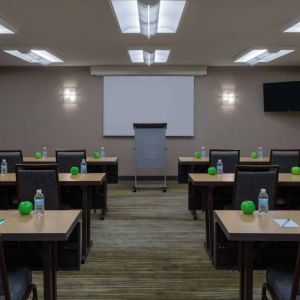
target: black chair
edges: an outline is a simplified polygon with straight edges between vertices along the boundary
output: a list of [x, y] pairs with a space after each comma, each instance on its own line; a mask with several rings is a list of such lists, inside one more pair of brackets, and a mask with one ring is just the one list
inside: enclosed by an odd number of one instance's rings
[[58, 176], [58, 168], [57, 164], [21, 164], [16, 166], [17, 192], [19, 201], [33, 201], [37, 189], [41, 189], [46, 199], [45, 204], [45, 209], [54, 210], [63, 208], [60, 202], [60, 192]]
[[14, 173], [15, 171], [15, 165], [18, 164], [22, 164], [23, 162], [23, 155], [21, 150], [0, 150], [0, 161], [1, 163], [4, 158], [7, 162], [8, 169], [8, 173]]
[[58, 165], [59, 171], [61, 173], [69, 173], [71, 167], [76, 166], [80, 169], [82, 159], [86, 159], [86, 150], [57, 150], [55, 151], [56, 157], [56, 161]]
[[34, 300], [38, 299], [36, 286], [32, 282], [32, 273], [30, 269], [24, 266], [13, 265], [7, 267], [6, 265], [4, 252], [2, 240], [0, 236], [0, 265], [1, 279], [2, 283], [0, 287], [0, 299], [7, 300], [22, 300], [29, 299], [31, 292]]
[[240, 150], [227, 150], [215, 149], [211, 149], [210, 151], [209, 162], [209, 166], [213, 166], [216, 167], [218, 160], [221, 159], [223, 164], [223, 172], [226, 173], [234, 173], [236, 165], [238, 165], [240, 160]]
[[295, 148], [294, 150], [288, 149], [281, 150], [276, 150], [272, 149], [270, 153], [270, 164], [273, 165], [278, 165], [280, 173], [290, 173], [293, 166], [299, 166], [300, 162], [300, 150], [296, 150]]
[[[58, 165], [59, 171], [65, 173], [69, 173], [71, 167], [76, 166], [80, 169], [82, 159], [86, 159], [86, 150], [56, 150], [56, 161]], [[63, 201], [68, 203], [72, 208], [77, 209], [82, 209], [82, 191], [80, 187], [75, 187], [69, 186], [71, 187], [64, 187], [61, 189]]]
[[258, 196], [262, 188], [266, 189], [269, 197], [269, 208], [273, 210], [276, 206], [277, 190], [279, 167], [277, 166], [248, 166], [238, 165], [236, 167], [235, 174], [234, 193], [232, 205], [233, 209], [240, 209], [241, 203], [245, 200], [252, 200], [255, 204], [258, 208]]
[[[273, 164], [279, 165], [279, 173], [290, 173], [293, 166], [298, 166], [300, 162], [300, 150], [294, 149], [280, 149], [276, 150], [272, 149], [270, 153], [270, 163]], [[279, 189], [277, 202], [284, 209], [288, 209], [292, 208], [297, 209], [299, 205], [298, 199], [298, 195], [300, 191], [299, 187], [291, 187], [287, 188], [285, 187], [280, 187]]]
[[[0, 164], [4, 158], [7, 161], [8, 173], [14, 173], [15, 171], [15, 165], [18, 164], [23, 163], [23, 158], [22, 151], [20, 150], [0, 150]], [[0, 208], [3, 209], [7, 209], [12, 208], [15, 206], [14, 202], [16, 198], [16, 195], [14, 187], [7, 187], [5, 188], [0, 188]]]
[[299, 286], [300, 270], [300, 248], [298, 244], [298, 250], [296, 262], [296, 265], [292, 266], [287, 266], [281, 265], [268, 267], [266, 273], [266, 283], [263, 284], [262, 293], [262, 300], [267, 300], [267, 290], [271, 296], [273, 300], [293, 300], [300, 299], [300, 291], [298, 287]]
[[[229, 150], [215, 149], [211, 149], [209, 156], [209, 166], [212, 166], [216, 167], [217, 161], [221, 158], [223, 165], [223, 173], [234, 173], [236, 165], [240, 164], [239, 163], [240, 157], [240, 150]], [[228, 205], [231, 205], [232, 195], [232, 187], [216, 187], [213, 192], [214, 204], [214, 209], [222, 209]]]
[[[230, 205], [226, 205], [223, 209], [233, 209], [240, 210], [241, 203], [246, 200], [252, 200], [258, 208], [258, 196], [262, 188], [265, 188], [269, 196], [269, 208], [273, 210], [276, 206], [277, 187], [278, 179], [278, 166], [251, 166], [237, 165], [235, 172], [235, 181], [233, 191], [233, 196]], [[216, 244], [215, 252], [216, 257], [215, 266], [218, 268], [233, 268], [237, 267], [237, 244], [234, 242], [229, 242], [222, 231], [218, 227], [215, 232]], [[255, 245], [255, 264], [259, 265], [263, 259], [264, 261], [265, 253], [269, 253], [270, 245], [268, 244], [258, 244]], [[274, 251], [274, 256], [277, 256], [277, 249], [276, 255]]]

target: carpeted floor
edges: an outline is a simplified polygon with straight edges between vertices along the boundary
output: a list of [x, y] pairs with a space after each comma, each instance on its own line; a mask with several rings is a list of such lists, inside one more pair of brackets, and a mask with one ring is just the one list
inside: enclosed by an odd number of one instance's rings
[[[92, 237], [94, 245], [86, 264], [82, 265], [81, 272], [58, 272], [58, 299], [101, 299], [105, 300], [128, 299], [154, 299], [169, 300], [184, 299], [188, 300], [197, 299], [238, 299], [238, 291], [239, 274], [235, 271], [216, 271], [211, 264], [203, 247], [204, 235], [204, 224], [202, 215], [198, 221], [193, 220], [187, 209], [187, 186], [170, 182], [168, 192], [164, 193], [158, 190], [143, 190], [136, 193], [132, 192], [130, 183], [122, 182], [117, 185], [108, 185], [108, 200], [109, 210], [106, 220], [102, 221], [93, 214], [92, 227]], [[264, 272], [255, 272], [255, 294], [254, 299], [260, 299], [261, 286], [264, 279]], [[42, 294], [42, 277], [40, 272], [35, 272], [33, 281], [38, 284], [40, 298]]]

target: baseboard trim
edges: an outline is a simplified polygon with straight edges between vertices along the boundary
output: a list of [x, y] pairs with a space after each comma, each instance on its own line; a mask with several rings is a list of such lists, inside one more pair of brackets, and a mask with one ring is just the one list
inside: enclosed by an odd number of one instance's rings
[[[163, 177], [161, 176], [140, 176], [139, 175], [138, 180], [147, 181], [156, 181], [162, 180]], [[134, 176], [119, 176], [119, 181], [132, 181], [134, 180]], [[167, 180], [170, 181], [176, 181], [178, 180], [178, 176], [167, 176]]]

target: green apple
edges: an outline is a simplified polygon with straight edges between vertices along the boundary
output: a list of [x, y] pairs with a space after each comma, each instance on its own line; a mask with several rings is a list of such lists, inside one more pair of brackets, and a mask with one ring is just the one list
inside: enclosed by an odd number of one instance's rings
[[42, 157], [42, 156], [41, 152], [38, 151], [34, 153], [36, 154], [34, 155], [36, 159], [41, 159]]
[[253, 214], [253, 213], [255, 210], [255, 204], [254, 202], [250, 200], [246, 200], [241, 203], [241, 209], [244, 214]]
[[72, 168], [71, 166], [70, 173], [73, 175], [77, 175], [79, 172], [79, 168], [77, 166], [73, 166]]
[[252, 159], [257, 159], [258, 155], [258, 153], [256, 152], [251, 152], [251, 154], [250, 155]]
[[199, 159], [200, 157], [201, 159], [201, 152], [200, 151], [196, 151], [195, 150], [194, 157]]
[[300, 175], [300, 167], [296, 166], [295, 166], [291, 168], [291, 173], [294, 175]]
[[98, 159], [102, 156], [101, 155], [100, 151], [96, 151], [94, 152], [93, 153], [93, 158]]
[[33, 206], [32, 202], [28, 201], [23, 201], [19, 203], [18, 208], [19, 211], [21, 215], [29, 215], [31, 212], [33, 208]]
[[217, 171], [216, 167], [209, 167], [208, 170], [208, 174], [211, 175], [216, 175]]

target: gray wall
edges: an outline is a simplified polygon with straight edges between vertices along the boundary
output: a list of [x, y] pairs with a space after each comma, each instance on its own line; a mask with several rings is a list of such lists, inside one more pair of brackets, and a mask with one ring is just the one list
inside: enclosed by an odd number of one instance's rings
[[[54, 154], [54, 148], [86, 148], [89, 154], [101, 145], [105, 146], [108, 156], [120, 156], [120, 175], [129, 175], [133, 174], [132, 165], [132, 154], [133, 138], [102, 138], [102, 96], [103, 90], [102, 79], [90, 76], [88, 67], [58, 67], [56, 68], [0, 68], [0, 131], [1, 137], [0, 148], [21, 148], [26, 155], [31, 155], [45, 145], [49, 148], [50, 154]], [[262, 83], [293, 80], [300, 80], [300, 68], [272, 68], [258, 67], [254, 68], [242, 67], [210, 67], [207, 76], [195, 79], [195, 138], [168, 138], [168, 175], [177, 175], [177, 163], [176, 159], [177, 155], [188, 156], [193, 155], [194, 151], [204, 145], [208, 148], [240, 148], [243, 155], [248, 155], [250, 151], [256, 150], [258, 146], [263, 146], [266, 151], [273, 147], [289, 148], [300, 147], [300, 113], [263, 113], [263, 104]], [[77, 86], [79, 97], [77, 105], [65, 105], [62, 98], [63, 86]], [[238, 99], [235, 107], [224, 107], [221, 103], [221, 93], [223, 88], [235, 88]]]

